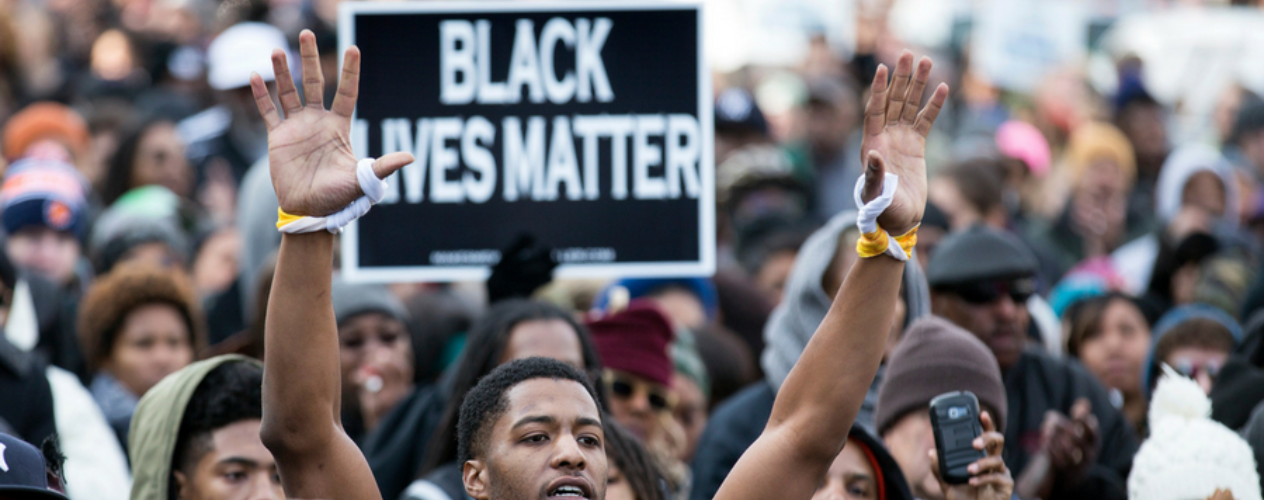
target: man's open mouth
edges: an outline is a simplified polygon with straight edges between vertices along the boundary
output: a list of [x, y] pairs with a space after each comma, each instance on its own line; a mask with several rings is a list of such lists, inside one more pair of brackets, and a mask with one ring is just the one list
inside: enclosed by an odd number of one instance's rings
[[581, 498], [588, 499], [592, 498], [592, 493], [587, 482], [580, 478], [576, 477], [564, 477], [554, 481], [546, 491], [549, 498], [570, 499]]

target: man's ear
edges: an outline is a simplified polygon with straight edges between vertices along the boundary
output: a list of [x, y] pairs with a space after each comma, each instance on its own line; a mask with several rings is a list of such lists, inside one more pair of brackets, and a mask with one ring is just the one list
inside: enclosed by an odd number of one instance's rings
[[170, 484], [168, 488], [176, 488], [176, 500], [182, 500], [190, 498], [191, 479], [182, 471], [173, 471], [174, 483]]
[[465, 490], [468, 495], [476, 500], [488, 500], [490, 497], [490, 492], [487, 468], [485, 463], [479, 460], [468, 460], [463, 465], [463, 475], [462, 477]]

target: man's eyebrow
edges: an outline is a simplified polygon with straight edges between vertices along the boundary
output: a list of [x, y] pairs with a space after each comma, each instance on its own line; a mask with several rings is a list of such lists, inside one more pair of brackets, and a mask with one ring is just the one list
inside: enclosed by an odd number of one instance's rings
[[872, 482], [876, 482], [874, 478], [870, 475], [862, 472], [853, 472], [845, 474], [844, 479], [845, 481], [862, 480]]
[[541, 424], [556, 424], [556, 419], [551, 416], [545, 415], [535, 415], [533, 416], [528, 416], [521, 419], [514, 423], [511, 429], [515, 429], [526, 425], [538, 423]]
[[576, 420], [577, 426], [592, 426], [604, 429], [603, 425], [601, 421], [594, 418], [588, 417], [581, 417]]
[[232, 456], [220, 460], [216, 465], [239, 465], [251, 468], [255, 468], [259, 466], [259, 461], [244, 457]]

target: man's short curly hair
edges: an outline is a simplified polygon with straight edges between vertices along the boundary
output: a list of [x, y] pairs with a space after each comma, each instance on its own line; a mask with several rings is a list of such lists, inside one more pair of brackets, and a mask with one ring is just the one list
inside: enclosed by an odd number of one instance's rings
[[[184, 410], [173, 453], [171, 472], [179, 471], [190, 475], [203, 456], [214, 449], [212, 435], [215, 431], [242, 421], [262, 419], [262, 392], [263, 368], [254, 362], [244, 361], [234, 361], [225, 363], [213, 369], [198, 385]], [[171, 498], [175, 498], [178, 488], [168, 488]]]
[[481, 457], [485, 453], [491, 427], [508, 409], [507, 392], [520, 383], [533, 379], [572, 380], [582, 385], [592, 399], [600, 414], [601, 405], [594, 387], [587, 376], [572, 366], [550, 358], [533, 357], [514, 361], [499, 366], [483, 378], [469, 391], [461, 405], [458, 422], [458, 464], [463, 463], [475, 457]]
[[89, 373], [95, 373], [110, 356], [124, 320], [130, 312], [142, 306], [157, 303], [170, 305], [179, 311], [190, 333], [190, 343], [197, 353], [205, 346], [204, 320], [194, 287], [188, 277], [179, 269], [165, 269], [152, 265], [136, 263], [119, 266], [98, 280], [87, 293], [80, 306], [78, 316], [78, 334]]

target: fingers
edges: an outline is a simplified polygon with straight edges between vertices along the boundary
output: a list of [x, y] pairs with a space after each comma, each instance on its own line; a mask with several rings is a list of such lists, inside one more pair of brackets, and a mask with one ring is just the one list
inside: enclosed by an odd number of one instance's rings
[[973, 444], [975, 449], [986, 451], [989, 456], [1000, 455], [1004, 445], [1004, 435], [996, 431], [985, 432], [985, 433], [974, 440]]
[[352, 117], [358, 96], [358, 87], [360, 72], [360, 53], [357, 47], [352, 46], [345, 52], [343, 67], [337, 91], [331, 109], [333, 113], [348, 118]]
[[996, 427], [994, 422], [989, 412], [985, 411], [981, 411], [980, 420], [982, 428], [984, 433], [990, 433], [996, 431]]
[[862, 194], [862, 201], [867, 202], [876, 198], [882, 194], [886, 169], [885, 162], [881, 154], [874, 150], [870, 150], [866, 159], [866, 166], [864, 174], [865, 178], [865, 183]]
[[297, 91], [291, 76], [285, 52], [279, 48], [272, 51], [272, 60], [279, 99], [287, 117], [301, 110], [302, 106], [298, 97]]
[[932, 62], [930, 58], [923, 56], [920, 60], [913, 76], [912, 83], [905, 98], [901, 120], [906, 123], [911, 124], [916, 120], [923, 93], [929, 78]]
[[1090, 414], [1092, 406], [1090, 401], [1086, 398], [1079, 398], [1074, 403], [1071, 410], [1071, 418], [1074, 420], [1081, 420]]
[[933, 449], [928, 451], [928, 456], [930, 460], [930, 467], [931, 471], [935, 478], [941, 482], [941, 485], [943, 480], [940, 476], [940, 468], [938, 463], [937, 454], [937, 450]]
[[889, 95], [888, 76], [888, 68], [884, 65], [879, 65], [874, 77], [868, 102], [865, 109], [864, 134], [869, 135], [879, 135], [887, 123], [885, 119]]
[[251, 87], [255, 102], [269, 132], [281, 123], [281, 119], [275, 107], [265, 83], [260, 75], [252, 72], [250, 79]]
[[967, 471], [973, 476], [977, 476], [1006, 471], [1006, 467], [1002, 458], [997, 456], [990, 456], [979, 460], [971, 464], [967, 467]]
[[403, 152], [394, 152], [386, 155], [376, 160], [373, 165], [374, 170], [378, 177], [384, 179], [396, 171], [414, 161], [414, 157], [411, 153]]
[[889, 98], [889, 103], [886, 115], [886, 123], [893, 123], [899, 120], [902, 114], [910, 80], [913, 70], [913, 55], [911, 51], [904, 49], [898, 59]]
[[924, 137], [928, 135], [934, 122], [945, 104], [948, 94], [949, 87], [944, 83], [940, 83], [936, 88], [934, 93], [927, 104], [918, 115], [913, 124], [914, 129], [916, 130]]
[[969, 482], [970, 486], [976, 487], [991, 486], [999, 488], [1006, 488], [1012, 485], [1013, 481], [1009, 474], [1003, 473], [995, 473], [982, 476], [971, 477]]
[[323, 75], [314, 33], [306, 29], [301, 32], [299, 37], [304, 94], [306, 105], [313, 108], [323, 109], [323, 100], [324, 84]]

